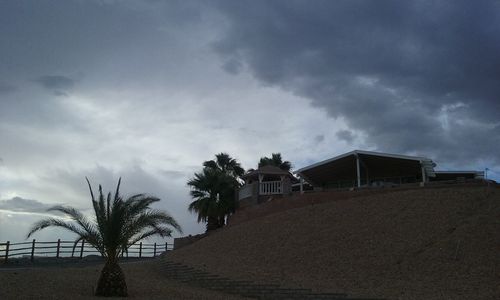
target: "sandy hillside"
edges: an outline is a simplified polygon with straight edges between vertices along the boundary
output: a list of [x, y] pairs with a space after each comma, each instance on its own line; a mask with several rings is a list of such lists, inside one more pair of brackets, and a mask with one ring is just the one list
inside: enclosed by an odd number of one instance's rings
[[500, 189], [475, 186], [408, 190], [390, 193], [370, 195], [306, 206], [263, 217], [225, 228], [191, 245], [169, 253], [167, 258], [233, 278], [250, 279], [258, 281], [278, 281], [285, 285], [308, 287], [327, 292], [342, 292], [355, 296], [385, 297], [391, 299], [500, 299]]

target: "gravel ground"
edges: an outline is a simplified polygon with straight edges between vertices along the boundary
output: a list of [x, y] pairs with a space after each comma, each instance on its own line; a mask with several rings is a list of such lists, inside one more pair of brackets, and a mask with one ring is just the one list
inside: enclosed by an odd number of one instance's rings
[[[67, 266], [59, 265], [60, 266], [31, 268], [5, 269], [0, 270], [0, 299], [104, 299], [93, 296], [93, 291], [103, 265], [97, 265], [82, 267]], [[205, 299], [210, 300], [221, 299], [244, 299], [241, 298], [190, 286], [164, 278], [159, 274], [156, 262], [152, 260], [147, 262], [139, 262], [122, 264], [127, 280], [129, 295], [128, 299]]]
[[352, 296], [381, 297], [392, 299], [473, 299], [477, 300], [500, 299], [500, 190], [495, 188], [461, 186], [448, 188], [411, 190], [339, 200], [292, 209], [225, 228], [191, 245], [167, 254], [169, 259], [236, 279], [250, 279], [262, 282], [276, 281], [286, 286], [307, 287], [326, 292], [343, 292]]

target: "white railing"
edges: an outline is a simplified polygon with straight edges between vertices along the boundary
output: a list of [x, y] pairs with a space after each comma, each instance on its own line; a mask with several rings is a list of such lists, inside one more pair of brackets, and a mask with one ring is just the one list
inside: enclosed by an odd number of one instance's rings
[[262, 195], [283, 194], [282, 183], [281, 181], [267, 181], [265, 182], [261, 182], [260, 185], [259, 194]]
[[248, 184], [243, 186], [239, 189], [239, 200], [250, 197], [252, 196], [252, 192], [253, 188], [252, 184]]

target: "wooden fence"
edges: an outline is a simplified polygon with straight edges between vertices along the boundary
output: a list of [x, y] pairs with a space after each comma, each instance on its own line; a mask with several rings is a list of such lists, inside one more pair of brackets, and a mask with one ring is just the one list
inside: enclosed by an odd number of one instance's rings
[[[57, 241], [49, 242], [37, 241], [34, 239], [30, 242], [11, 243], [9, 240], [5, 243], [0, 243], [0, 262], [7, 263], [10, 258], [29, 258], [33, 262], [37, 256], [61, 258], [63, 257], [82, 258], [86, 255], [101, 255], [95, 248], [87, 243], [83, 240], [76, 245], [74, 241], [63, 241], [59, 239]], [[173, 250], [173, 244], [169, 244], [146, 243], [141, 242], [130, 245], [124, 253], [122, 253], [122, 257], [137, 257], [141, 258], [146, 257], [155, 257], [163, 252]]]

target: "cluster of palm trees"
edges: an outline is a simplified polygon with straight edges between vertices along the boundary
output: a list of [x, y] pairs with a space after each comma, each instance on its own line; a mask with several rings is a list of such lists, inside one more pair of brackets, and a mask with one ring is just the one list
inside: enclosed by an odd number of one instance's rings
[[[215, 160], [204, 161], [202, 171], [195, 173], [193, 178], [186, 183], [191, 187], [191, 195], [194, 201], [190, 203], [189, 208], [191, 212], [197, 213], [198, 217], [198, 222], [206, 222], [206, 228], [207, 232], [223, 227], [225, 225], [227, 217], [234, 213], [238, 204], [236, 190], [241, 186], [243, 181], [241, 178], [245, 173], [239, 162], [226, 153], [220, 153], [215, 155]], [[259, 162], [258, 167], [269, 165], [276, 166], [289, 172], [292, 166], [289, 161], [283, 161], [280, 153], [272, 153], [271, 157], [262, 157]], [[252, 171], [253, 169], [247, 170]]]
[[[28, 237], [41, 230], [48, 227], [61, 227], [78, 235], [74, 245], [83, 240], [95, 247], [106, 260], [95, 291], [96, 296], [127, 296], [127, 287], [124, 274], [118, 263], [122, 253], [126, 252], [129, 246], [143, 239], [157, 235], [161, 237], [170, 237], [173, 230], [182, 232], [181, 228], [174, 218], [165, 212], [151, 208], [153, 203], [161, 200], [156, 197], [140, 193], [124, 199], [120, 194], [121, 177], [118, 182], [114, 195], [110, 192], [105, 195], [100, 184], [96, 197], [88, 179], [86, 178], [89, 189], [95, 217], [90, 218], [75, 208], [66, 206], [55, 206], [48, 210], [58, 211], [68, 216], [69, 220], [58, 218], [47, 218], [37, 222], [33, 225], [27, 236]], [[187, 209], [198, 214], [198, 221], [207, 223], [207, 232], [224, 226], [227, 216], [235, 212], [237, 207], [236, 190], [242, 183], [241, 176], [246, 173], [238, 161], [225, 153], [215, 154], [215, 160], [204, 161], [202, 172], [195, 173], [193, 178], [188, 182], [193, 200]], [[289, 171], [291, 167], [290, 161], [283, 161], [280, 153], [273, 153], [271, 157], [262, 157], [258, 166], [273, 165]]]

